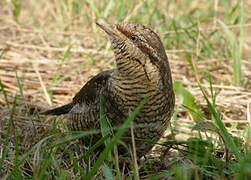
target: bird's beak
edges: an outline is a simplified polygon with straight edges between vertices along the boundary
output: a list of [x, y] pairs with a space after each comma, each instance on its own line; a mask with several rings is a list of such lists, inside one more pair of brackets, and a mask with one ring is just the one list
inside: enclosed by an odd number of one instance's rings
[[120, 34], [115, 25], [105, 24], [99, 23], [101, 22], [96, 22], [97, 25], [102, 29], [110, 36], [115, 38], [116, 36], [117, 38], [120, 37]]

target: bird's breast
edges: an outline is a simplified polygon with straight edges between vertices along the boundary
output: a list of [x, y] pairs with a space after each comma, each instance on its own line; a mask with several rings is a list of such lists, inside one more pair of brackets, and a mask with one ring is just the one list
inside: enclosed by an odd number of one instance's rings
[[149, 82], [149, 80], [145, 78], [143, 72], [141, 76], [140, 74], [137, 78], [132, 79], [132, 78], [115, 77], [112, 81], [110, 87], [110, 91], [112, 95], [116, 105], [125, 116], [128, 116], [139, 104], [145, 97], [148, 97], [148, 101], [141, 110], [141, 112], [137, 115], [143, 120], [149, 118], [149, 122], [152, 117], [157, 117], [162, 114], [168, 111], [166, 105], [169, 99], [168, 94], [164, 91], [159, 82]]

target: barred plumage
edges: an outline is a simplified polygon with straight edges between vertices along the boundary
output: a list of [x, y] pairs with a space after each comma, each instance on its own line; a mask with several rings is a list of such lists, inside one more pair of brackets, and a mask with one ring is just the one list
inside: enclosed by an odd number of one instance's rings
[[[149, 99], [134, 120], [135, 126], [142, 125], [134, 130], [136, 141], [136, 150], [138, 156], [142, 156], [151, 149], [153, 145], [142, 141], [142, 139], [156, 141], [159, 139], [165, 130], [173, 112], [175, 100], [173, 90], [171, 72], [165, 50], [157, 34], [150, 29], [144, 26], [126, 22], [114, 25], [105, 25], [96, 23], [109, 35], [116, 58], [117, 68], [113, 70], [102, 72], [89, 81], [76, 95], [71, 103], [62, 107], [62, 114], [68, 112], [67, 126], [71, 130], [89, 130], [100, 127], [99, 123], [100, 97], [102, 95], [105, 112], [112, 126], [118, 126], [122, 124], [126, 118], [139, 104], [147, 95]], [[44, 112], [44, 114], [58, 115], [61, 107]], [[124, 141], [129, 144], [131, 143], [129, 130], [124, 134]], [[85, 146], [89, 143], [88, 139], [83, 139]], [[97, 140], [101, 135], [96, 135]]]

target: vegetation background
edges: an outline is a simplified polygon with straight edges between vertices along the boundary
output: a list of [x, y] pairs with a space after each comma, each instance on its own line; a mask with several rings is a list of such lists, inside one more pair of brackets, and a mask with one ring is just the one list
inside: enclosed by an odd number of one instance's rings
[[[140, 1], [128, 0], [50, 0], [46, 1], [32, 0], [0, 0], [0, 177], [4, 179], [20, 179], [24, 178], [39, 179], [45, 178], [54, 179], [84, 178], [115, 179], [173, 179], [251, 179], [250, 129], [251, 67], [251, 0], [144, 0]], [[76, 152], [77, 138], [67, 136], [65, 122], [65, 117], [46, 117], [37, 115], [40, 111], [69, 102], [76, 92], [92, 77], [102, 71], [115, 67], [113, 54], [106, 34], [95, 25], [96, 20], [112, 23], [127, 21], [143, 24], [151, 28], [160, 35], [169, 58], [172, 71], [176, 96], [176, 102], [175, 112], [170, 126], [161, 141], [162, 145], [156, 146], [149, 156], [158, 158], [142, 165], [131, 161], [129, 170], [125, 171], [118, 167], [118, 157], [111, 158], [111, 152], [119, 138], [121, 134], [115, 134], [106, 145], [106, 149], [97, 157], [97, 161], [92, 160], [91, 153], [95, 146], [84, 156], [85, 164]], [[119, 133], [123, 134], [123, 129], [119, 129]], [[100, 141], [106, 141], [105, 137]]]

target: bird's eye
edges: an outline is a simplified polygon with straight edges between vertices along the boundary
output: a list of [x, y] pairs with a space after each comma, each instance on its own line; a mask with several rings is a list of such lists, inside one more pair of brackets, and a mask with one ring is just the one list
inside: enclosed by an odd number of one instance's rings
[[135, 35], [131, 35], [131, 40], [135, 41], [137, 38]]

